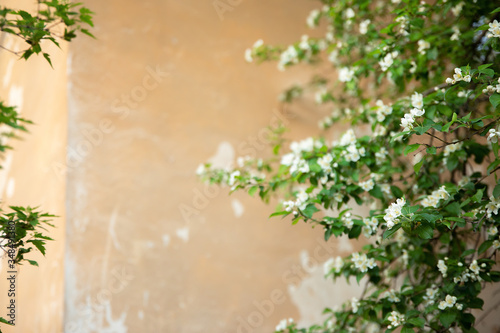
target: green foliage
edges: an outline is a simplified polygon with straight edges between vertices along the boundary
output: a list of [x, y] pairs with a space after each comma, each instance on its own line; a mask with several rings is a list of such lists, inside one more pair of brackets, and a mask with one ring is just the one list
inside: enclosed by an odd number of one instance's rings
[[333, 236], [372, 239], [360, 252], [324, 263], [328, 278], [368, 278], [362, 297], [346, 303], [337, 311], [326, 309], [327, 321], [304, 329], [289, 321], [280, 322], [276, 330], [280, 332], [391, 332], [401, 328], [401, 332], [445, 332], [451, 329], [475, 333], [476, 320], [470, 309], [482, 309], [481, 291], [488, 285], [500, 281], [495, 259], [500, 248], [500, 188], [497, 181], [500, 165], [498, 141], [500, 137], [500, 37], [499, 10], [493, 1], [477, 1], [439, 0], [431, 5], [420, 1], [321, 0], [322, 8], [311, 12], [307, 21], [310, 27], [321, 26], [320, 37], [303, 36], [300, 41], [288, 46], [268, 46], [259, 41], [244, 54], [248, 62], [277, 61], [280, 70], [302, 63], [314, 64], [328, 59], [337, 70], [335, 75], [316, 75], [305, 87], [293, 86], [282, 95], [282, 101], [288, 103], [314, 92], [317, 103], [333, 106], [334, 112], [321, 121], [321, 128], [327, 130], [339, 123], [349, 123], [350, 129], [334, 142], [326, 138], [338, 136], [330, 132], [290, 144], [290, 151], [282, 154], [279, 163], [276, 158], [245, 163], [230, 171], [215, 169], [208, 165], [203, 166], [202, 178], [212, 183], [229, 185], [233, 190], [258, 188], [262, 199], [267, 202], [273, 195], [281, 198], [282, 203], [273, 215], [290, 216], [293, 224], [302, 221], [323, 229], [326, 241]]
[[93, 27], [92, 14], [94, 13], [80, 3], [73, 3], [63, 0], [38, 0], [37, 10], [36, 13], [30, 13], [24, 10], [17, 10], [5, 7], [0, 7], [0, 31], [17, 36], [25, 41], [28, 47], [24, 50], [19, 52], [13, 52], [20, 55], [23, 59], [27, 60], [31, 55], [42, 53], [45, 59], [52, 65], [49, 54], [43, 51], [43, 41], [48, 40], [59, 47], [58, 39], [69, 41], [76, 37], [77, 32], [83, 33], [89, 36], [94, 37], [86, 27]]

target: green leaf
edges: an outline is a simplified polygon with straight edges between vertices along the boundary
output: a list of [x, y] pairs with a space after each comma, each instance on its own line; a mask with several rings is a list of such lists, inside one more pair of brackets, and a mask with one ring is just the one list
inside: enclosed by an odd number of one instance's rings
[[478, 251], [478, 253], [479, 255], [485, 252], [492, 246], [493, 242], [492, 240], [489, 240], [484, 242], [479, 246]]
[[435, 155], [437, 150], [436, 147], [432, 146], [433, 147], [428, 147], [426, 150], [427, 153], [430, 154]]
[[251, 196], [253, 196], [256, 192], [258, 190], [258, 186], [253, 186], [249, 189], [248, 194]]
[[447, 328], [453, 323], [456, 317], [456, 313], [454, 312], [449, 311], [441, 312], [439, 318], [442, 324]]
[[[12, 326], [14, 326], [10, 323], [5, 319], [1, 317], [0, 318], [0, 322], [8, 325]], [[1, 333], [1, 330], [0, 332]]]
[[319, 211], [320, 210], [316, 208], [314, 204], [309, 204], [303, 211], [302, 209], [302, 213], [309, 218], [311, 218], [313, 214]]
[[269, 217], [279, 216], [283, 215], [287, 215], [291, 213], [290, 212], [284, 211], [280, 211], [278, 212], [272, 213]]
[[395, 198], [399, 198], [403, 197], [404, 193], [403, 192], [399, 187], [395, 186], [391, 186], [390, 189], [391, 187], [391, 192], [394, 196]]
[[475, 202], [480, 202], [482, 200], [484, 189], [479, 189], [476, 194], [472, 197], [472, 200]]
[[403, 327], [400, 332], [403, 333], [415, 333], [413, 329], [414, 328], [406, 327], [408, 326], [403, 326]]
[[358, 238], [361, 233], [362, 229], [362, 226], [358, 225], [355, 225], [349, 232], [348, 236], [350, 240], [351, 239]]
[[401, 224], [397, 224], [390, 229], [386, 230], [383, 235], [383, 239], [386, 239], [390, 237], [396, 233], [402, 226]]
[[28, 240], [27, 242], [31, 243], [36, 246], [37, 249], [44, 255], [45, 255], [45, 248], [44, 246], [45, 242], [41, 240]]
[[413, 168], [414, 168], [414, 172], [417, 174], [418, 174], [423, 164], [424, 160], [423, 158], [422, 160], [421, 160], [416, 164], [415, 164]]
[[417, 327], [424, 327], [425, 323], [425, 320], [423, 318], [417, 317], [419, 318], [412, 318], [408, 320], [408, 323], [412, 324]]
[[497, 8], [490, 13], [493, 14], [499, 12], [500, 12], [500, 7]]
[[497, 184], [494, 189], [493, 192], [493, 196], [496, 198], [500, 197], [500, 184]]
[[53, 68], [52, 61], [51, 63], [50, 55], [47, 53], [43, 53], [44, 58], [46, 59], [52, 68]]
[[460, 215], [461, 209], [460, 204], [457, 202], [453, 202], [451, 203], [445, 207], [445, 210], [451, 214], [455, 215], [456, 216]]
[[404, 150], [404, 154], [405, 156], [412, 152], [416, 151], [420, 146], [420, 144], [414, 144], [407, 146]]
[[500, 94], [494, 93], [496, 94], [491, 95], [489, 99], [491, 103], [496, 110], [497, 107], [500, 103]]
[[37, 262], [32, 260], [27, 260], [31, 265], [39, 267], [37, 266], [39, 266]]
[[433, 236], [434, 232], [433, 228], [429, 225], [425, 224], [426, 225], [422, 224], [415, 229], [415, 231], [420, 238], [423, 239], [431, 239]]

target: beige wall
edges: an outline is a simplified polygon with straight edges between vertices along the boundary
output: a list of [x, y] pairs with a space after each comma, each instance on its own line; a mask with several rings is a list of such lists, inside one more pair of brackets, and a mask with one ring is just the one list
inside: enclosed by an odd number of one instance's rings
[[[15, 105], [23, 117], [32, 120], [34, 124], [28, 126], [30, 133], [20, 133], [21, 140], [10, 140], [9, 144], [13, 146], [15, 150], [5, 153], [0, 172], [0, 195], [3, 210], [8, 210], [8, 205], [39, 206], [41, 210], [60, 216], [53, 221], [56, 227], [48, 232], [56, 241], [47, 243], [47, 256], [30, 254], [27, 258], [39, 261], [40, 268], [27, 265], [19, 266], [16, 291], [16, 329], [2, 326], [4, 333], [19, 332], [61, 332], [64, 306], [63, 297], [64, 279], [65, 219], [65, 178], [58, 177], [52, 170], [52, 163], [64, 163], [65, 157], [67, 113], [66, 88], [66, 44], [60, 49], [47, 45], [54, 65], [54, 69], [41, 57], [33, 57], [27, 62], [6, 51], [0, 51], [0, 98], [8, 105]], [[7, 297], [6, 262], [3, 257], [0, 272], [0, 316], [5, 317], [6, 313], [5, 307], [10, 298]], [[4, 35], [0, 43], [12, 50], [20, 50], [26, 48], [19, 41]], [[2, 1], [2, 5], [13, 6], [22, 6], [26, 9], [30, 9], [31, 1]]]
[[[199, 163], [211, 158], [221, 162], [246, 153], [264, 154], [266, 150], [257, 139], [265, 127], [276, 123], [277, 94], [294, 80], [307, 78], [307, 72], [278, 73], [275, 64], [259, 66], [245, 64], [243, 51], [261, 37], [267, 42], [293, 41], [306, 31], [304, 17], [313, 4], [309, 1], [244, 1], [220, 18], [211, 1], [95, 1], [85, 1], [96, 13], [96, 40], [81, 38], [71, 46], [69, 72], [69, 157], [67, 205], [66, 331], [102, 332], [270, 332], [282, 318], [291, 316], [304, 322], [317, 319], [323, 306], [337, 303], [337, 296], [320, 289], [332, 287], [311, 283], [322, 278], [322, 269], [308, 268], [311, 274], [303, 272], [301, 254], [307, 269], [307, 255], [325, 260], [331, 255], [321, 248], [321, 232], [302, 225], [291, 228], [289, 221], [267, 220], [273, 208], [239, 193], [228, 198], [227, 189], [205, 189], [193, 173]], [[285, 121], [296, 128], [293, 136], [316, 130], [316, 122], [302, 124], [300, 116]], [[151, 73], [157, 69], [165, 75], [154, 77]], [[310, 301], [315, 297], [322, 298], [319, 303]], [[250, 322], [255, 328], [241, 322]]]

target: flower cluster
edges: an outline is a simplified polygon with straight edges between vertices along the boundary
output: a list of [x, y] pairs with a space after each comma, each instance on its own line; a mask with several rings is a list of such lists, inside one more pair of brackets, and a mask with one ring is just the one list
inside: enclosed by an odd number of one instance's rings
[[406, 202], [405, 198], [399, 198], [386, 209], [384, 219], [386, 223], [388, 229], [391, 229], [397, 222], [398, 217], [402, 215], [401, 211]]
[[497, 82], [499, 83], [494, 86], [493, 85], [489, 85], [481, 91], [485, 94], [492, 94], [496, 92], [496, 93], [500, 93], [500, 77]]
[[488, 218], [491, 218], [493, 214], [498, 216], [498, 212], [500, 208], [500, 198], [495, 198], [494, 196], [490, 196], [490, 200], [489, 201], [486, 205], [485, 208], [487, 215]]
[[394, 289], [392, 289], [390, 290], [385, 292], [382, 296], [382, 298], [387, 298], [390, 302], [395, 303], [397, 303], [401, 301], [399, 297], [397, 295]]
[[463, 305], [456, 303], [457, 299], [457, 297], [449, 295], [447, 295], [444, 300], [439, 303], [438, 307], [440, 310], [444, 310], [447, 308], [451, 308], [454, 306], [456, 306], [459, 310], [463, 307], [461, 306]]
[[335, 258], [331, 258], [326, 261], [323, 265], [324, 273], [325, 275], [329, 274], [332, 269], [334, 269], [336, 273], [339, 273], [341, 271], [344, 264], [342, 257], [338, 256]]
[[403, 314], [401, 314], [397, 311], [392, 311], [387, 319], [390, 323], [390, 325], [388, 325], [388, 329], [392, 329], [397, 327], [403, 324], [405, 320], [405, 318]]
[[444, 260], [439, 260], [438, 263], [437, 267], [440, 272], [441, 273], [443, 277], [447, 277], [447, 272], [448, 268]]
[[294, 323], [293, 319], [291, 318], [287, 318], [289, 319], [284, 319], [280, 321], [278, 325], [276, 326], [275, 331], [280, 332], [286, 330], [288, 326]]
[[396, 51], [392, 51], [394, 52], [388, 53], [378, 62], [383, 72], [387, 71], [393, 64], [394, 63], [394, 59], [398, 56], [399, 53]]
[[497, 143], [498, 142], [498, 138], [500, 138], [500, 131], [499, 131], [496, 129], [493, 128], [488, 131], [488, 133], [487, 140], [493, 143]]
[[446, 83], [451, 84], [455, 84], [455, 83], [460, 81], [471, 82], [471, 75], [467, 73], [468, 74], [463, 75], [462, 70], [461, 68], [455, 68], [453, 78], [447, 78], [445, 81]]
[[432, 207], [437, 208], [438, 205], [440, 200], [446, 200], [449, 198], [449, 194], [446, 190], [444, 185], [438, 189], [434, 191], [430, 195], [426, 197], [421, 201], [421, 205], [424, 207]]
[[380, 122], [384, 121], [385, 118], [392, 113], [393, 110], [391, 106], [389, 105], [385, 105], [382, 100], [377, 100], [376, 103], [377, 108], [376, 117], [377, 121]]
[[[475, 260], [471, 262], [470, 266], [463, 271], [462, 272], [460, 276], [458, 276], [454, 277], [454, 282], [457, 283], [465, 283], [469, 281], [480, 281], [482, 280], [480, 276], [479, 277], [480, 269], [477, 260]], [[461, 266], [463, 265], [460, 261], [457, 266]]]
[[496, 20], [492, 21], [494, 22], [489, 23], [489, 30], [488, 28], [489, 33], [487, 35], [488, 38], [497, 37], [495, 38], [500, 38], [500, 23]]
[[373, 258], [368, 258], [366, 254], [362, 253], [353, 253], [351, 257], [351, 260], [354, 264], [357, 269], [359, 269], [362, 273], [366, 272], [370, 269], [372, 269], [378, 266]]
[[425, 304], [426, 306], [433, 305], [435, 301], [437, 294], [439, 290], [434, 286], [431, 287], [426, 289], [426, 293], [423, 297], [424, 301], [425, 299]]
[[249, 48], [245, 50], [245, 60], [248, 62], [252, 62], [255, 55], [257, 51], [263, 47], [264, 43], [262, 39], [258, 39], [254, 44], [252, 48]]
[[403, 127], [403, 131], [409, 131], [413, 129], [413, 125], [415, 121], [415, 118], [418, 117], [422, 116], [425, 114], [425, 110], [423, 108], [423, 95], [416, 92], [411, 96], [411, 103], [413, 107], [410, 111], [410, 112], [405, 114], [403, 118], [401, 120], [401, 127]]

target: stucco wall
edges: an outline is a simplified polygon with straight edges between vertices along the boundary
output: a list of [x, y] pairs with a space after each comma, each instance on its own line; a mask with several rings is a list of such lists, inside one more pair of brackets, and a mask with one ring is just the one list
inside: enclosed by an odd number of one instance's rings
[[[66, 330], [79, 332], [270, 332], [282, 318], [292, 316], [304, 323], [316, 319], [324, 305], [333, 305], [339, 301], [329, 285], [311, 283], [322, 280], [322, 270], [311, 266], [316, 258], [318, 264], [339, 251], [336, 244], [330, 244], [330, 254], [322, 247], [321, 232], [302, 225], [291, 228], [289, 221], [267, 220], [274, 207], [239, 194], [228, 197], [228, 189], [206, 188], [196, 179], [194, 172], [199, 163], [210, 159], [223, 164], [240, 155], [266, 153], [261, 132], [280, 118], [295, 128], [293, 135], [298, 136], [316, 130], [316, 121], [303, 122], [303, 114], [284, 114], [276, 109], [278, 93], [295, 80], [306, 80], [308, 73], [299, 70], [281, 74], [274, 64], [258, 66], [246, 64], [243, 59], [244, 50], [260, 37], [269, 42], [294, 41], [306, 30], [304, 16], [314, 3], [307, 1], [242, 1], [220, 17], [211, 1], [85, 1], [96, 13], [96, 40], [81, 38], [72, 45], [69, 58], [69, 146], [67, 207]], [[315, 297], [322, 299], [319, 303], [310, 301]]]
[[[28, 258], [38, 261], [40, 268], [28, 265], [19, 266], [16, 282], [16, 328], [1, 327], [5, 333], [34, 332], [46, 333], [53, 332], [62, 332], [64, 304], [63, 296], [64, 284], [65, 218], [65, 177], [58, 177], [51, 168], [54, 163], [64, 164], [67, 138], [66, 63], [67, 45], [62, 44], [60, 49], [47, 45], [47, 49], [52, 56], [54, 69], [41, 57], [32, 57], [29, 61], [19, 60], [17, 56], [4, 50], [0, 51], [0, 99], [8, 105], [16, 106], [22, 117], [32, 120], [35, 124], [26, 126], [30, 133], [19, 133], [20, 140], [11, 139], [8, 143], [15, 149], [7, 152], [2, 159], [0, 173], [0, 196], [3, 210], [9, 211], [9, 205], [40, 206], [41, 210], [57, 215], [53, 222], [57, 228], [48, 230], [48, 234], [57, 241], [47, 243], [47, 257], [37, 254], [28, 254]], [[8, 297], [7, 272], [6, 259], [2, 258], [0, 272], [0, 316], [6, 317]], [[4, 35], [0, 37], [0, 45], [16, 51], [26, 48], [19, 40]], [[33, 5], [33, 1], [2, 1], [1, 4], [29, 10]]]

